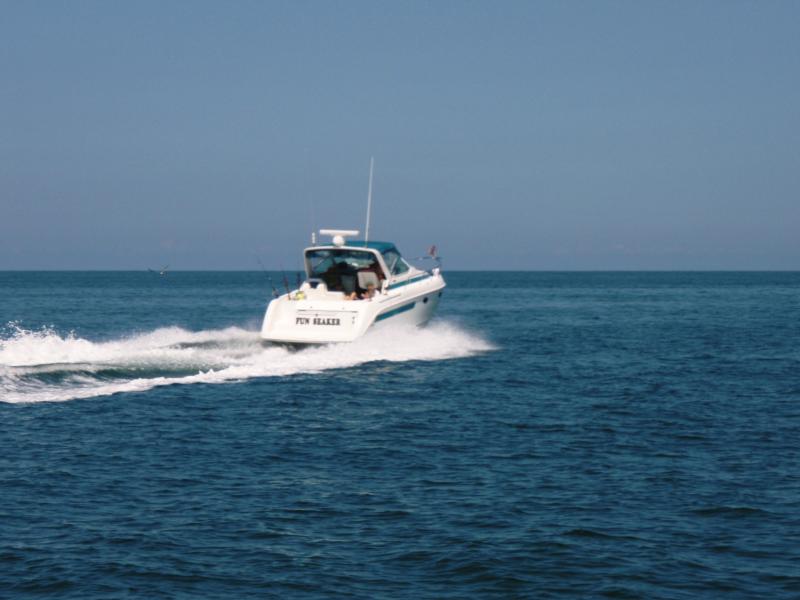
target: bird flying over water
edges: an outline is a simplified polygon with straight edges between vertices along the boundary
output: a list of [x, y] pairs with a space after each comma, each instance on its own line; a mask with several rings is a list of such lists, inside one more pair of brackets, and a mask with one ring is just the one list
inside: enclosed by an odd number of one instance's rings
[[154, 274], [158, 273], [159, 276], [164, 276], [166, 275], [169, 268], [169, 265], [167, 265], [163, 267], [158, 271], [148, 268], [149, 272]]

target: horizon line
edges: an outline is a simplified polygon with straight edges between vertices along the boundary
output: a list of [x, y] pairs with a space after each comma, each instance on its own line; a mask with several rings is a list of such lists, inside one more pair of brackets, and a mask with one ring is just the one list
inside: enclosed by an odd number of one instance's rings
[[[659, 268], [649, 269], [581, 269], [447, 269], [442, 273], [466, 273], [489, 272], [514, 273], [800, 273], [800, 269], [743, 269], [739, 268], [691, 269], [663, 269]], [[85, 269], [0, 269], [0, 273], [151, 273], [150, 269], [108, 269], [89, 268]], [[262, 273], [266, 271], [257, 269], [199, 269], [169, 269], [168, 273]], [[303, 273], [301, 269], [265, 269], [270, 273]]]

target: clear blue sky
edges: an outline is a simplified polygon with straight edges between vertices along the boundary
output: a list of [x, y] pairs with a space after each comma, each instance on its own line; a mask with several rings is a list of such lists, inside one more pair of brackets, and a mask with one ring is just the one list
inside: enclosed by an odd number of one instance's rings
[[256, 254], [270, 267], [296, 268], [314, 220], [317, 227], [363, 227], [369, 158], [376, 156], [373, 237], [393, 240], [410, 256], [436, 242], [450, 269], [799, 269], [800, 261], [800, 2], [302, 2], [187, 2], [0, 2], [0, 269], [141, 269], [169, 264], [176, 269], [257, 269]]

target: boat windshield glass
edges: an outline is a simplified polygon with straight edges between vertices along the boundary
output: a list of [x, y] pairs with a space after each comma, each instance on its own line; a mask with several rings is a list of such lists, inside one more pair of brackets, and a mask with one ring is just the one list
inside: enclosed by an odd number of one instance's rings
[[392, 275], [397, 275], [405, 273], [409, 270], [410, 267], [400, 255], [396, 249], [392, 248], [383, 252], [382, 254], [386, 265]]
[[306, 251], [306, 260], [308, 277], [320, 279], [325, 282], [329, 290], [336, 291], [341, 291], [348, 295], [354, 292], [359, 294], [367, 290], [361, 288], [360, 282], [366, 282], [371, 276], [359, 276], [360, 273], [374, 273], [378, 281], [385, 277], [374, 252], [362, 250], [342, 249], [314, 249]]

